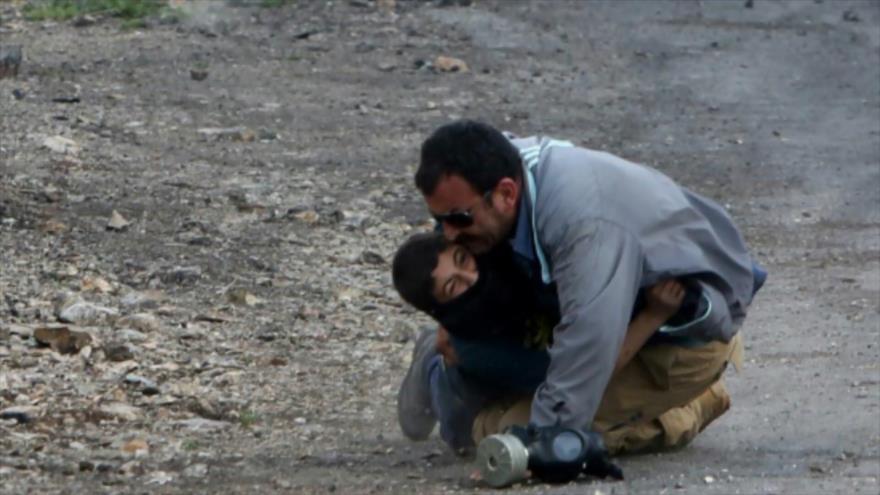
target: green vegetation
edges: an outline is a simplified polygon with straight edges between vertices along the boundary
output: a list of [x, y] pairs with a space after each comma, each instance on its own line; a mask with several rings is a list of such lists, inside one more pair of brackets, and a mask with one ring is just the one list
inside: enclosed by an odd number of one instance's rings
[[262, 0], [261, 5], [263, 7], [270, 8], [274, 8], [281, 7], [285, 5], [293, 3], [294, 0]]
[[188, 451], [193, 451], [198, 449], [202, 446], [195, 440], [185, 440], [182, 444], [182, 449]]
[[37, 21], [46, 20], [65, 20], [88, 14], [105, 15], [122, 18], [126, 27], [143, 27], [145, 18], [156, 15], [161, 15], [165, 17], [174, 10], [167, 6], [167, 0], [31, 0], [23, 7], [23, 14], [29, 20]]
[[243, 427], [247, 428], [258, 422], [259, 418], [256, 412], [248, 410], [241, 412], [239, 418], [240, 423]]

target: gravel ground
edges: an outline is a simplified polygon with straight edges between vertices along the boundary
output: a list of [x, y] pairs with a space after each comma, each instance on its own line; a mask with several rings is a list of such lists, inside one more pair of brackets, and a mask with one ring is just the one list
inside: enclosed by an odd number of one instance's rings
[[[1, 493], [329, 493], [455, 493], [483, 491], [469, 477], [473, 465], [448, 453], [437, 438], [418, 444], [403, 440], [395, 421], [395, 391], [408, 365], [414, 333], [426, 320], [401, 304], [390, 285], [389, 260], [400, 241], [430, 224], [411, 179], [420, 142], [434, 127], [455, 117], [478, 117], [520, 134], [547, 133], [655, 166], [694, 190], [718, 199], [729, 209], [771, 275], [745, 325], [747, 367], [728, 381], [735, 407], [687, 448], [675, 453], [621, 459], [628, 481], [561, 486], [517, 485], [505, 493], [656, 494], [879, 493], [880, 466], [880, 3], [833, 1], [568, 2], [564, 1], [304, 1], [272, 9], [219, 1], [177, 3], [188, 14], [182, 21], [126, 31], [114, 20], [100, 17], [60, 23], [23, 21], [17, 1], [0, 3], [0, 46], [23, 45], [23, 60], [17, 76], [0, 79], [0, 488]], [[438, 56], [456, 57], [467, 65], [453, 72]]]

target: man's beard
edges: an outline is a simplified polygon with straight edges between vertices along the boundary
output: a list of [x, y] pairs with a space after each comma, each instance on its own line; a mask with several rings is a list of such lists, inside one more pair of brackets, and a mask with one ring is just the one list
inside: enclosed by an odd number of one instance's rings
[[433, 317], [454, 336], [471, 339], [503, 335], [501, 336], [519, 337], [525, 334], [528, 319], [535, 314], [534, 300], [528, 279], [513, 262], [509, 247], [505, 246], [487, 254], [476, 257], [479, 274], [477, 281], [469, 288], [452, 301], [438, 305], [432, 313]]

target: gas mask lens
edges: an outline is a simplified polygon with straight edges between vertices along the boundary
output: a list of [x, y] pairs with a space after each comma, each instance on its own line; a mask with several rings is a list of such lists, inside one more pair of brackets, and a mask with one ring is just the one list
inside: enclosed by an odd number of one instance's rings
[[576, 460], [580, 456], [584, 449], [583, 441], [577, 433], [570, 431], [563, 431], [556, 435], [552, 441], [552, 450], [554, 455], [559, 461], [566, 462], [571, 462]]

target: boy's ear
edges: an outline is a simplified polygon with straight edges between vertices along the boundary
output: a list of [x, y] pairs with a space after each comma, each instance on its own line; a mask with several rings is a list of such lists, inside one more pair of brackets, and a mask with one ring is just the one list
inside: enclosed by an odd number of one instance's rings
[[520, 185], [514, 178], [504, 177], [498, 183], [495, 189], [498, 194], [501, 203], [500, 203], [504, 210], [509, 211], [518, 207], [520, 190]]

